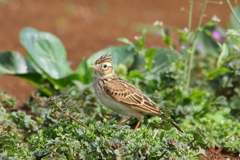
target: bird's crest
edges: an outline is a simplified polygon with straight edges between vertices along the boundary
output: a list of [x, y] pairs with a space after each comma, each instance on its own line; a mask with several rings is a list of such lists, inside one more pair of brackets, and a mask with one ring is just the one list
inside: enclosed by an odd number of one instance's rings
[[107, 54], [104, 55], [100, 57], [100, 58], [95, 61], [95, 65], [98, 64], [109, 62], [110, 64], [112, 62], [111, 55]]

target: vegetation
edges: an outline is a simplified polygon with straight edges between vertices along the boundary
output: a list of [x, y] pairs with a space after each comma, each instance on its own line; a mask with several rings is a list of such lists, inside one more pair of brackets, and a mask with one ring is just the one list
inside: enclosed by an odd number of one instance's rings
[[[125, 38], [118, 39], [127, 45], [110, 47], [96, 53], [87, 59], [83, 59], [76, 71], [71, 70], [68, 63], [65, 50], [60, 40], [50, 33], [40, 32], [32, 28], [24, 28], [20, 34], [20, 40], [26, 50], [27, 58], [22, 57], [18, 52], [7, 51], [0, 54], [0, 73], [17, 76], [38, 87], [39, 91], [23, 104], [27, 112], [16, 110], [16, 99], [3, 91], [0, 91], [0, 159], [119, 159], [158, 159], [162, 158], [175, 159], [197, 159], [205, 154], [204, 148], [220, 147], [234, 153], [239, 153], [240, 149], [239, 130], [240, 98], [240, 32], [235, 28], [240, 24], [237, 19], [240, 8], [236, 8], [232, 17], [232, 28], [226, 31], [217, 25], [219, 19], [215, 16], [209, 22], [202, 26], [202, 19], [207, 0], [203, 3], [203, 10], [199, 22], [199, 26], [195, 30], [191, 29], [192, 6], [194, 1], [190, 1], [189, 22], [187, 29], [175, 29], [179, 36], [179, 41], [173, 41], [169, 35], [168, 30], [163, 23], [158, 21], [154, 22], [154, 29], [147, 27], [149, 32], [158, 33], [168, 48], [145, 48], [146, 30], [143, 30], [141, 37], [135, 37], [136, 42], [132, 42]], [[181, 133], [158, 117], [146, 116], [140, 128], [135, 132], [130, 128], [136, 124], [135, 120], [130, 121], [129, 125], [119, 126], [119, 122], [123, 120], [118, 114], [111, 111], [99, 103], [94, 94], [92, 85], [93, 77], [93, 71], [88, 67], [103, 54], [112, 54], [116, 74], [126, 79], [138, 87], [154, 101], [184, 129], [185, 133]], [[160, 125], [161, 129], [156, 136], [155, 131]]]

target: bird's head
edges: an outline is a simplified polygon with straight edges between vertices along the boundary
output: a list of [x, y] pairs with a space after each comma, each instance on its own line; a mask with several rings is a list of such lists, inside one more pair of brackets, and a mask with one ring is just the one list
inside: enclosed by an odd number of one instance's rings
[[114, 74], [114, 70], [112, 66], [112, 62], [111, 55], [107, 54], [105, 54], [95, 61], [94, 65], [90, 66], [90, 68], [94, 69], [95, 75], [95, 77], [99, 78], [103, 78], [111, 76]]

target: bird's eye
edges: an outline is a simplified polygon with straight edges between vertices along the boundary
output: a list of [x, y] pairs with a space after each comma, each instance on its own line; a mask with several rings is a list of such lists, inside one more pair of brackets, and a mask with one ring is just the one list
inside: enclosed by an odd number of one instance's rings
[[103, 69], [107, 69], [108, 65], [106, 64], [104, 64], [103, 67]]

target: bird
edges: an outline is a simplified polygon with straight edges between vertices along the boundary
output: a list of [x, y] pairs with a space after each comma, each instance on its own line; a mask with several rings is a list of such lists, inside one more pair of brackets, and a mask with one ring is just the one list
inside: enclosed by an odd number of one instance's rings
[[[116, 75], [113, 68], [111, 55], [105, 54], [95, 61], [94, 65], [90, 66], [90, 68], [94, 69], [94, 79], [93, 86], [97, 97], [103, 105], [116, 112], [120, 114], [128, 116], [130, 118], [120, 124], [123, 125], [129, 121], [134, 118], [139, 119], [134, 129], [136, 131], [140, 124], [145, 114], [160, 116], [164, 114], [163, 110], [155, 103], [149, 98], [139, 89], [135, 86], [129, 82], [121, 78]], [[181, 132], [184, 133], [184, 131], [173, 121], [170, 123], [175, 127]]]

